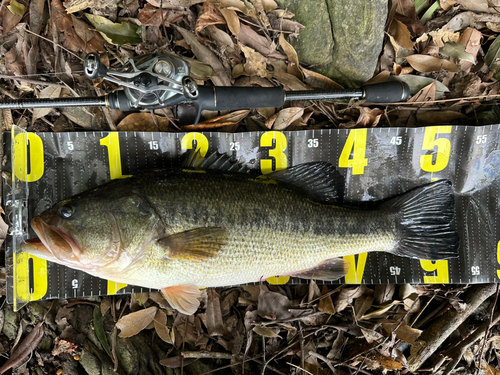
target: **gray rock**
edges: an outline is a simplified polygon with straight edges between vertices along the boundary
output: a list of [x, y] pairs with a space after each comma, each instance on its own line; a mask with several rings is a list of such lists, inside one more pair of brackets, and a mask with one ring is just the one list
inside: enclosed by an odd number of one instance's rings
[[280, 7], [288, 9], [295, 14], [295, 20], [303, 24], [306, 28], [300, 32], [298, 39], [291, 42], [298, 54], [300, 62], [310, 65], [313, 70], [330, 77], [335, 81], [346, 87], [359, 87], [372, 77], [376, 67], [378, 59], [383, 47], [384, 28], [388, 10], [388, 0], [321, 0], [276, 0]]

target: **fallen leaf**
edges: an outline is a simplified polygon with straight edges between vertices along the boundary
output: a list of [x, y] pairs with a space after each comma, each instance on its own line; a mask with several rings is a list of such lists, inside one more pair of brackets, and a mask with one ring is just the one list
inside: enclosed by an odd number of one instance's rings
[[472, 62], [470, 63], [475, 63], [475, 60], [472, 54], [465, 51], [466, 46], [452, 42], [446, 42], [440, 50], [440, 54], [446, 57], [448, 57], [462, 60]]
[[166, 327], [167, 321], [167, 316], [163, 310], [159, 309], [158, 309], [155, 315], [154, 320], [154, 327], [156, 332], [161, 339], [167, 343], [172, 344], [173, 346], [174, 343], [171, 336], [170, 332], [167, 326]]
[[265, 56], [280, 60], [284, 60], [287, 58], [276, 51], [276, 47], [272, 45], [270, 41], [266, 38], [260, 35], [250, 27], [241, 23], [240, 28], [240, 32], [238, 33], [237, 38], [242, 44], [250, 47]]
[[451, 72], [457, 72], [461, 69], [459, 66], [448, 60], [438, 58], [433, 56], [423, 55], [415, 55], [407, 56], [406, 59], [411, 66], [416, 70], [423, 73], [437, 72], [443, 69], [447, 70]]
[[8, 370], [17, 366], [24, 361], [26, 357], [32, 353], [41, 341], [44, 336], [45, 331], [44, 330], [43, 322], [39, 322], [33, 329], [25, 338], [13, 352], [10, 357], [0, 369], [0, 373], [4, 373]]
[[411, 34], [408, 28], [404, 23], [400, 21], [395, 18], [391, 24], [390, 29], [389, 27], [389, 32], [394, 38], [399, 45], [409, 50], [413, 50], [413, 43], [411, 40]]
[[360, 327], [362, 333], [366, 340], [369, 344], [376, 343], [382, 340], [383, 340], [384, 336], [376, 331], [368, 328]]
[[249, 0], [253, 5], [258, 16], [258, 17], [266, 27], [270, 27], [270, 23], [265, 10], [264, 5], [262, 0]]
[[376, 319], [382, 317], [394, 306], [398, 304], [398, 301], [393, 301], [386, 306], [371, 312], [362, 316], [359, 320]]
[[[61, 91], [61, 87], [57, 86], [48, 86], [40, 92], [39, 98], [41, 99], [44, 98], [48, 98], [55, 99], [60, 97]], [[37, 119], [45, 116], [49, 114], [53, 109], [54, 108], [34, 108], [33, 111], [33, 122]]]
[[116, 45], [133, 45], [143, 42], [140, 34], [142, 31], [142, 27], [127, 22], [115, 23], [103, 17], [96, 15], [85, 13], [86, 18], [90, 21], [95, 28], [103, 37], [107, 42]]
[[337, 312], [343, 311], [348, 305], [352, 304], [353, 300], [363, 295], [364, 291], [366, 287], [364, 286], [361, 286], [353, 288], [345, 288], [338, 294], [334, 300], [334, 305]]
[[231, 9], [239, 11], [254, 18], [257, 18], [254, 7], [248, 1], [234, 0], [208, 0], [209, 4], [210, 3], [216, 4], [218, 7]]
[[294, 91], [301, 90], [309, 90], [310, 88], [308, 86], [295, 76], [290, 74], [277, 71], [274, 71], [272, 74], [273, 77], [285, 86], [285, 89]]
[[154, 116], [147, 112], [142, 112], [138, 113], [132, 113], [126, 116], [117, 126], [117, 131], [168, 131], [169, 127], [169, 122], [168, 118], [155, 115]]
[[305, 26], [298, 22], [294, 20], [281, 18], [278, 22], [279, 22], [280, 30], [282, 31], [286, 31], [290, 32], [289, 37], [290, 39], [298, 37], [299, 34], [301, 30], [305, 29]]
[[414, 95], [424, 87], [436, 82], [436, 99], [442, 98], [445, 92], [449, 92], [449, 90], [441, 81], [436, 81], [432, 78], [415, 75], [401, 75], [393, 79], [409, 84], [411, 95]]
[[208, 120], [198, 123], [198, 125], [192, 125], [182, 126], [180, 130], [186, 131], [203, 130], [210, 129], [214, 129], [223, 127], [237, 124], [251, 112], [251, 110], [242, 110], [238, 111], [231, 112], [225, 115], [218, 116]]
[[427, 27], [423, 26], [421, 21], [416, 12], [415, 5], [413, 0], [398, 0], [396, 3], [396, 13], [395, 17], [409, 28], [412, 32], [415, 37], [421, 35], [427, 31]]
[[382, 109], [376, 108], [371, 109], [366, 107], [360, 107], [360, 115], [356, 123], [356, 127], [361, 128], [376, 127], [383, 113]]
[[222, 13], [218, 11], [214, 4], [205, 3], [203, 13], [199, 16], [196, 22], [195, 29], [196, 33], [200, 33], [202, 30], [211, 25], [226, 24], [226, 21]]
[[440, 6], [444, 11], [448, 11], [449, 10], [458, 3], [454, 0], [440, 0]]
[[258, 308], [257, 312], [261, 317], [272, 320], [280, 320], [289, 318], [292, 314], [288, 311], [291, 307], [291, 303], [289, 299], [285, 296], [281, 294], [276, 292], [266, 291], [261, 291], [258, 298]]
[[389, 336], [393, 333], [395, 333], [397, 338], [404, 341], [409, 344], [413, 345], [420, 336], [422, 332], [421, 330], [413, 328], [403, 323], [402, 324], [398, 323], [382, 323], [383, 332], [387, 336]]
[[[372, 306], [374, 298], [373, 295], [367, 294], [365, 293], [364, 295], [357, 299], [356, 300], [354, 304], [354, 308], [355, 314], [356, 319], [359, 320]], [[367, 291], [369, 290], [368, 288]]]
[[381, 305], [389, 301], [392, 301], [394, 293], [395, 293], [396, 287], [394, 284], [378, 284], [375, 286], [374, 295], [374, 304], [377, 305]]
[[220, 8], [222, 9], [219, 9], [220, 12], [224, 17], [226, 21], [228, 27], [231, 32], [234, 36], [238, 36], [240, 32], [240, 22], [238, 17], [235, 11], [230, 9]]
[[272, 130], [284, 130], [303, 115], [304, 111], [304, 108], [298, 107], [289, 107], [291, 108], [286, 108], [282, 110], [278, 113], [273, 125]]
[[429, 34], [432, 38], [435, 44], [439, 47], [443, 47], [443, 45], [447, 42], [458, 42], [460, 35], [461, 34], [450, 29], [448, 24], [446, 25], [440, 29], [433, 31], [429, 32]]
[[475, 29], [471, 28], [467, 28], [462, 34], [458, 42], [460, 44], [465, 46], [465, 52], [470, 53], [474, 62], [462, 61], [460, 62], [461, 70], [467, 73], [469, 72], [471, 67], [475, 64], [476, 58], [478, 53], [481, 48], [482, 33]]
[[121, 330], [119, 337], [125, 338], [133, 336], [137, 334], [149, 325], [153, 321], [157, 311], [158, 307], [153, 306], [146, 309], [141, 310], [129, 314], [124, 316], [116, 322], [116, 327]]
[[104, 329], [103, 316], [101, 310], [99, 306], [94, 307], [93, 318], [93, 324], [95, 333], [97, 337], [103, 348], [110, 357], [111, 357], [111, 352]]
[[469, 118], [465, 114], [455, 111], [444, 111], [441, 110], [437, 111], [419, 111], [417, 114], [417, 119], [419, 123], [424, 124], [449, 124], [453, 121], [459, 119], [464, 119]]
[[7, 8], [12, 14], [22, 17], [24, 14], [26, 10], [26, 7], [22, 4], [18, 2], [15, 0], [11, 0], [10, 3], [11, 4], [7, 6]]
[[6, 2], [7, 7], [2, 7], [0, 15], [3, 20], [2, 24], [3, 30], [2, 35], [6, 35], [17, 26], [22, 19], [24, 14], [24, 10], [20, 15], [21, 7], [25, 6], [14, 0], [11, 0], [10, 5]]
[[168, 368], [178, 368], [187, 366], [191, 364], [197, 360], [196, 358], [185, 358], [181, 355], [171, 357], [160, 360], [159, 363], [164, 366]]
[[254, 332], [264, 337], [271, 338], [275, 338], [273, 337], [279, 338], [277, 337], [282, 338], [275, 332], [279, 332], [279, 329], [266, 327], [255, 326], [253, 329]]
[[456, 0], [456, 2], [460, 5], [462, 9], [478, 13], [488, 13], [488, 7], [489, 9], [488, 1], [486, 0]]
[[245, 56], [246, 60], [243, 66], [244, 67], [244, 71], [248, 76], [256, 75], [263, 78], [267, 78], [270, 74], [267, 70], [266, 61], [267, 63], [267, 58], [262, 55], [258, 52], [253, 49], [242, 44], [240, 44], [240, 47]]
[[323, 285], [320, 299], [318, 305], [318, 310], [326, 313], [332, 315], [336, 313], [336, 311], [330, 294], [327, 285]]
[[219, 59], [212, 51], [198, 41], [195, 35], [191, 32], [187, 30], [180, 27], [175, 28], [181, 33], [185, 40], [190, 46], [193, 52], [197, 59], [211, 66], [215, 73], [215, 74], [211, 79], [214, 84], [218, 86], [231, 86], [231, 80]]
[[490, 46], [484, 58], [485, 63], [487, 64], [490, 69], [496, 73], [494, 77], [497, 79], [500, 77], [500, 62], [499, 64], [500, 58], [500, 37], [499, 35]]
[[297, 53], [291, 44], [287, 42], [283, 34], [284, 33], [280, 33], [279, 40], [280, 45], [285, 52], [289, 61], [287, 68], [287, 72], [297, 77], [298, 79], [303, 80], [304, 78], [299, 65], [298, 57]]

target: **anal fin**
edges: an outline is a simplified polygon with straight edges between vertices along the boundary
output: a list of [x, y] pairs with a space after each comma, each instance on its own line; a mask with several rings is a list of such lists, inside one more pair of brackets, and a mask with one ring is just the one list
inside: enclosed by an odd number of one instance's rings
[[186, 315], [193, 315], [197, 310], [200, 304], [198, 299], [201, 295], [200, 291], [198, 287], [194, 285], [179, 285], [161, 289], [161, 292], [164, 297], [173, 308]]
[[321, 263], [317, 266], [313, 268], [295, 273], [289, 275], [289, 276], [307, 279], [314, 279], [328, 281], [333, 281], [338, 279], [342, 277], [347, 273], [350, 266], [350, 263], [346, 260], [342, 258], [331, 258], [333, 259], [328, 259]]

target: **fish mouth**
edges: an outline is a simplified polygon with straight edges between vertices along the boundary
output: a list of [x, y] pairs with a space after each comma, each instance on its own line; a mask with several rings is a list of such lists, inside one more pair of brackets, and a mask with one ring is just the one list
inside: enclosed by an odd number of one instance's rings
[[79, 263], [80, 260], [81, 250], [72, 237], [66, 230], [47, 224], [44, 220], [39, 217], [35, 217], [30, 224], [39, 238], [28, 240], [23, 244], [22, 249], [36, 256], [38, 255], [43, 258], [54, 261], [55, 257], [59, 262], [70, 263]]

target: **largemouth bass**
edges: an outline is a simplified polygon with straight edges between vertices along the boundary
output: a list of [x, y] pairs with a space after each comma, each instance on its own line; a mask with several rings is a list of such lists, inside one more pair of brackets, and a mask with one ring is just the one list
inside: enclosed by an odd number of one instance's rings
[[336, 186], [339, 174], [331, 164], [321, 162], [303, 164], [264, 176], [206, 170], [161, 170], [138, 174], [126, 179], [116, 180], [60, 202], [33, 219], [31, 224], [38, 237], [22, 245], [23, 250], [41, 258], [71, 267], [108, 280], [162, 290], [163, 295], [173, 307], [185, 314], [193, 314], [199, 306], [199, 287], [219, 287], [254, 282], [278, 275], [334, 281], [346, 274], [350, 263], [339, 257], [363, 252], [380, 251], [408, 257], [433, 260], [457, 257], [459, 238], [451, 223], [454, 217], [454, 195], [449, 181], [440, 181], [414, 189], [402, 195], [374, 205], [368, 210], [335, 205], [340, 197]]

